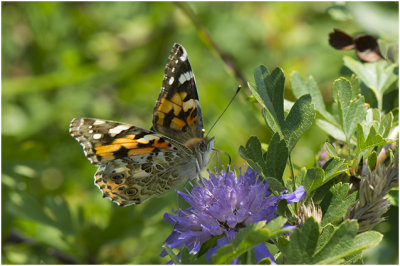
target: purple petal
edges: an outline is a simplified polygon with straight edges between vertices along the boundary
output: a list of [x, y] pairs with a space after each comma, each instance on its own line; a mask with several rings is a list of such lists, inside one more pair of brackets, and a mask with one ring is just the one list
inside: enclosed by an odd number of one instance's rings
[[285, 198], [287, 200], [288, 204], [290, 203], [297, 202], [301, 201], [305, 196], [306, 194], [303, 186], [299, 186], [293, 193], [285, 194], [282, 195], [282, 198]]
[[266, 258], [266, 257], [270, 258], [271, 262], [272, 265], [276, 265], [274, 258], [267, 248], [265, 244], [266, 243], [262, 243], [258, 245], [254, 247], [253, 246], [253, 250], [255, 254], [255, 262], [257, 263], [262, 259]]

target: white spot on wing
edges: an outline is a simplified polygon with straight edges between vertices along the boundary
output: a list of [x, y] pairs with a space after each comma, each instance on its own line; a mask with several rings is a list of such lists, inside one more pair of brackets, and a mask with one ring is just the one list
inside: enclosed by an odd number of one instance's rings
[[98, 133], [93, 135], [93, 139], [100, 139], [102, 136], [103, 135]]
[[185, 50], [183, 50], [183, 54], [180, 56], [180, 60], [182, 61], [186, 61], [187, 59], [187, 54]]
[[116, 127], [112, 128], [109, 130], [109, 134], [113, 137], [118, 134], [125, 130], [129, 129], [131, 127], [128, 125], [119, 125]]
[[174, 81], [174, 77], [171, 77], [168, 82], [169, 85], [172, 85]]
[[95, 125], [100, 125], [105, 123], [105, 121], [103, 120], [97, 120], [92, 124]]
[[181, 74], [179, 78], [179, 81], [182, 85], [185, 82], [190, 80], [190, 79], [194, 77], [194, 76], [192, 71], [188, 71], [188, 72]]
[[175, 72], [175, 68], [174, 66], [171, 70], [171, 72]]
[[183, 102], [183, 106], [182, 107], [185, 112], [189, 110], [191, 108], [195, 108], [197, 103], [198, 106], [199, 104], [198, 100], [190, 99], [190, 100]]

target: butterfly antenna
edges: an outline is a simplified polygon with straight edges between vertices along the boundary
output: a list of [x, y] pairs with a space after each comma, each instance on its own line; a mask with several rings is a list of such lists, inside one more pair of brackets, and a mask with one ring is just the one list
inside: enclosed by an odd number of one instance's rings
[[206, 136], [206, 138], [217, 123], [222, 116], [224, 114], [239, 92], [241, 88], [241, 85], [239, 85], [236, 92], [235, 93], [228, 104], [224, 110], [214, 123], [211, 127]]

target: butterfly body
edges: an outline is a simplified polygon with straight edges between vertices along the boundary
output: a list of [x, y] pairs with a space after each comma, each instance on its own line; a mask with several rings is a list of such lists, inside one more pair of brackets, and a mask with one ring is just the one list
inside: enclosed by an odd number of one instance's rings
[[180, 184], [189, 179], [193, 179], [200, 175], [200, 171], [207, 165], [214, 142], [214, 138], [210, 139], [204, 136], [202, 116], [194, 76], [189, 63], [186, 52], [181, 45], [175, 44], [172, 48], [166, 68], [161, 92], [153, 112], [153, 126], [149, 131], [132, 125], [111, 121], [89, 118], [72, 119], [70, 126], [70, 133], [83, 147], [84, 153], [91, 163], [99, 167], [95, 175], [95, 183], [103, 193], [103, 197], [109, 198], [113, 201], [122, 206], [140, 203], [154, 196], [160, 196], [177, 188]]

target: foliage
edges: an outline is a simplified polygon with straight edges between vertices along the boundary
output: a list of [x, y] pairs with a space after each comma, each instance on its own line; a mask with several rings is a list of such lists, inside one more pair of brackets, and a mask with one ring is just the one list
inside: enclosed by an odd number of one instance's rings
[[[185, 246], [181, 251], [180, 261], [174, 254], [178, 251], [166, 248], [171, 258], [161, 258], [162, 244], [171, 231], [171, 226], [163, 220], [163, 214], [177, 207], [175, 192], [133, 207], [121, 208], [104, 199], [91, 180], [95, 169], [84, 157], [81, 149], [68, 134], [68, 125], [73, 117], [92, 117], [127, 122], [150, 129], [152, 112], [162, 79], [162, 75], [169, 49], [174, 41], [183, 44], [187, 50], [196, 77], [206, 130], [218, 116], [237, 87], [232, 68], [217, 56], [207, 36], [237, 65], [246, 80], [254, 79], [235, 101], [212, 132], [216, 139], [218, 148], [229, 153], [237, 166], [246, 163], [260, 174], [275, 193], [285, 188], [292, 192], [302, 184], [308, 194], [303, 204], [279, 202], [278, 211], [280, 216], [269, 223], [252, 224], [240, 232], [234, 242], [220, 249], [211, 261], [217, 263], [227, 263], [233, 257], [239, 256], [240, 263], [254, 263], [253, 246], [264, 242], [278, 263], [398, 263], [398, 189], [390, 189], [387, 196], [392, 206], [385, 215], [388, 220], [365, 232], [359, 232], [358, 222], [345, 219], [348, 209], [356, 210], [360, 197], [356, 187], [363, 175], [361, 165], [373, 172], [382, 150], [395, 143], [389, 131], [398, 126], [398, 65], [388, 60], [362, 64], [354, 59], [354, 52], [333, 50], [327, 43], [328, 33], [334, 28], [343, 28], [347, 32], [367, 32], [378, 36], [382, 52], [386, 58], [397, 58], [398, 8], [395, 3], [293, 3], [285, 2], [253, 3], [185, 3], [208, 34], [198, 30], [181, 7], [172, 3], [86, 2], [2, 2], [2, 263], [9, 264], [93, 264], [164, 264], [170, 259], [177, 263], [208, 264], [203, 255], [217, 240], [213, 238], [203, 244], [198, 254], [191, 254]], [[322, 213], [302, 220], [300, 213], [315, 213], [309, 207], [312, 200]], [[322, 168], [318, 163], [321, 156], [315, 156], [325, 142], [327, 158]], [[285, 221], [298, 226], [291, 233], [281, 227]], [[261, 63], [279, 67], [270, 72], [266, 66], [255, 67]], [[388, 161], [394, 161], [396, 153], [389, 151]], [[271, 263], [268, 258], [258, 263]], [[284, 73], [290, 73], [287, 83]], [[301, 76], [314, 74], [306, 79]]]

